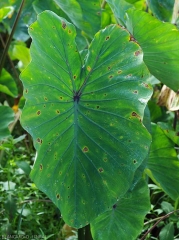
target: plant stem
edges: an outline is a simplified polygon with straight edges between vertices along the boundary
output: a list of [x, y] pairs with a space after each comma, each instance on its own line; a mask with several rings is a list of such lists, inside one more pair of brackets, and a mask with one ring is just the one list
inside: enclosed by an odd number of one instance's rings
[[169, 213], [164, 216], [163, 216], [149, 229], [140, 240], [144, 240], [147, 236], [158, 224], [159, 223], [163, 220], [167, 218], [172, 214], [176, 212], [179, 212], [179, 208], [178, 210], [175, 210]]
[[105, 9], [106, 1], [107, 0], [103, 0], [102, 5], [101, 3], [101, 8], [104, 9]]
[[173, 11], [171, 23], [176, 24], [176, 21], [178, 17], [179, 5], [179, 0], [175, 0], [174, 7], [173, 6]]
[[6, 45], [1, 58], [0, 61], [0, 76], [1, 74], [1, 73], [6, 57], [11, 41], [15, 30], [19, 19], [20, 17], [21, 12], [24, 4], [25, 0], [22, 0], [19, 10], [14, 22], [11, 32], [6, 43]]
[[88, 226], [85, 226], [85, 240], [92, 240], [91, 230], [90, 229], [90, 225], [86, 225]]
[[84, 230], [84, 226], [83, 228], [78, 229], [78, 240], [85, 240]]

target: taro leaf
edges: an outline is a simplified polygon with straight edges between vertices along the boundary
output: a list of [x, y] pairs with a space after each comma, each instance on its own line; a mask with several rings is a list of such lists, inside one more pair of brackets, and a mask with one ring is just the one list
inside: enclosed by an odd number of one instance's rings
[[169, 240], [174, 239], [174, 226], [173, 222], [169, 222], [168, 224], [164, 226], [160, 232], [159, 237], [160, 240]]
[[71, 20], [77, 27], [85, 32], [89, 37], [93, 38], [94, 34], [100, 29], [101, 25], [101, 9], [100, 0], [92, 0], [88, 1], [84, 0], [55, 0], [55, 1]]
[[140, 233], [143, 227], [143, 223], [145, 215], [150, 209], [149, 193], [147, 185], [144, 180], [140, 180], [131, 192], [131, 190], [129, 190], [126, 195], [119, 200], [111, 209], [102, 214], [93, 221], [92, 220], [91, 227], [92, 235], [94, 239], [103, 240], [115, 239], [122, 240], [135, 239]]
[[126, 30], [116, 25], [112, 25], [97, 33], [90, 46], [83, 67], [75, 42], [76, 31], [74, 26], [50, 11], [46, 11], [38, 15], [38, 20], [30, 28], [30, 33], [32, 37], [31, 54], [32, 60], [21, 76], [24, 86], [24, 95], [27, 101], [23, 111], [21, 121], [24, 128], [32, 135], [37, 153], [37, 159], [31, 173], [32, 178], [39, 189], [46, 193], [61, 210], [64, 219], [70, 226], [80, 227], [85, 225], [114, 204], [118, 198], [125, 194], [131, 184], [135, 170], [138, 168], [147, 154], [151, 139], [149, 134], [141, 122], [146, 104], [152, 93], [151, 88], [145, 81], [148, 74], [146, 67], [142, 60], [141, 50], [137, 44], [130, 41], [130, 35]]
[[14, 113], [12, 109], [10, 107], [6, 106], [0, 106], [0, 117], [1, 115], [0, 120], [0, 140], [4, 140], [3, 139], [8, 137], [10, 136], [10, 132], [8, 128], [9, 125], [12, 121], [13, 123], [14, 117]]
[[154, 124], [152, 126], [152, 143], [149, 157], [146, 172], [152, 179], [155, 183], [159, 185], [172, 199], [176, 200], [179, 196], [179, 161], [177, 158], [177, 154], [174, 148], [174, 143], [168, 138], [160, 127]]
[[171, 22], [173, 11], [174, 4], [175, 0], [164, 0], [166, 1], [160, 0], [147, 0], [147, 2], [151, 11], [152, 11], [153, 15], [159, 19], [159, 20], [167, 22]]
[[138, 42], [143, 51], [144, 55], [144, 61], [152, 75], [153, 75], [159, 80], [175, 91], [179, 90], [179, 80], [178, 82], [179, 70], [178, 66], [179, 64], [179, 32], [175, 26], [169, 23], [164, 23], [155, 18], [149, 14], [145, 12], [139, 10], [133, 9], [133, 5], [121, 0], [121, 4], [119, 9], [119, 1], [115, 0], [107, 0], [111, 7], [116, 17], [123, 21], [129, 32], [133, 35], [134, 39], [133, 40]]
[[17, 87], [15, 81], [9, 73], [4, 69], [2, 69], [2, 71], [0, 75], [0, 92], [2, 92], [11, 96], [12, 97], [17, 97], [18, 93]]
[[14, 8], [10, 6], [6, 7], [0, 8], [0, 22], [11, 14], [13, 13]]

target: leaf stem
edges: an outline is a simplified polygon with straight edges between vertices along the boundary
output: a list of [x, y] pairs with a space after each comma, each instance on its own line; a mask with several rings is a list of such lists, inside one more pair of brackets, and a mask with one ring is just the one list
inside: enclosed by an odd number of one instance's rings
[[158, 224], [159, 223], [163, 220], [167, 218], [171, 215], [176, 212], [179, 212], [179, 208], [178, 210], [173, 210], [175, 211], [170, 212], [167, 214], [161, 217], [160, 218], [150, 229], [146, 232], [140, 240], [144, 240], [147, 236]]
[[105, 9], [105, 6], [107, 2], [105, 1], [107, 0], [103, 0], [102, 5], [101, 3], [101, 8], [104, 9]]
[[2, 71], [2, 70], [6, 57], [11, 41], [15, 30], [19, 19], [20, 17], [21, 12], [24, 4], [25, 0], [22, 0], [20, 7], [14, 22], [11, 32], [6, 43], [6, 45], [3, 52], [2, 56], [0, 60], [0, 76]]
[[178, 17], [179, 5], [179, 0], [175, 0], [173, 10], [172, 18], [171, 22], [172, 24], [176, 24], [176, 21]]

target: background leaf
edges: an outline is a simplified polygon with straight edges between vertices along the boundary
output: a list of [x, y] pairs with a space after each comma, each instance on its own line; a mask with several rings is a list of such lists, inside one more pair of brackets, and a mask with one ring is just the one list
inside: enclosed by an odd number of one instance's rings
[[14, 118], [14, 114], [13, 110], [9, 107], [5, 106], [0, 106], [0, 117], [1, 115], [0, 122], [0, 140], [2, 140], [10, 136], [10, 133], [8, 128], [9, 124], [13, 122]]
[[176, 200], [179, 196], [179, 161], [177, 158], [177, 154], [174, 148], [174, 144], [165, 134], [160, 127], [154, 124], [152, 126], [152, 143], [149, 156], [146, 172], [152, 179], [152, 180], [160, 186], [172, 199]]
[[4, 69], [3, 68], [0, 76], [0, 92], [2, 92], [11, 96], [12, 97], [17, 97], [18, 93], [17, 87], [15, 81], [11, 75]]
[[91, 228], [92, 234], [94, 239], [103, 240], [113, 239], [124, 240], [128, 240], [130, 235], [131, 240], [136, 238], [141, 231], [143, 227], [143, 223], [145, 215], [150, 209], [149, 195], [149, 191], [146, 183], [141, 179], [135, 186], [133, 189], [128, 191], [125, 196], [120, 199], [111, 209], [106, 212], [102, 214], [91, 223]]
[[169, 223], [165, 226], [164, 226], [160, 232], [159, 237], [160, 240], [169, 240], [174, 239], [174, 226], [172, 222]]
[[22, 116], [21, 124], [32, 135], [37, 152], [37, 159], [32, 171], [31, 176], [37, 187], [47, 194], [60, 209], [64, 219], [69, 225], [80, 227], [87, 224], [99, 214], [111, 207], [119, 197], [123, 196], [130, 186], [135, 172], [147, 155], [151, 139], [149, 134], [142, 123], [145, 106], [152, 93], [151, 87], [144, 82], [148, 75], [148, 71], [142, 60], [142, 52], [137, 44], [130, 41], [130, 34], [120, 26], [112, 25], [97, 33], [89, 48], [83, 68], [81, 64], [81, 58], [76, 48], [75, 39], [76, 35], [74, 26], [51, 12], [47, 11], [40, 14], [37, 21], [29, 28], [33, 41], [31, 48], [32, 61], [21, 76], [24, 86], [24, 94], [27, 100]]

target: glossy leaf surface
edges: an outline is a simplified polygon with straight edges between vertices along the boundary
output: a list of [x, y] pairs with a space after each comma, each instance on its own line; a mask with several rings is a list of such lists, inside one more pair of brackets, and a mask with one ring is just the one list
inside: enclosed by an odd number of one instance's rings
[[119, 197], [123, 196], [130, 186], [135, 172], [147, 155], [151, 139], [149, 134], [143, 125], [142, 120], [145, 106], [152, 93], [151, 87], [144, 82], [149, 73], [142, 60], [142, 52], [138, 45], [130, 40], [130, 35], [126, 30], [116, 25], [112, 25], [97, 33], [89, 48], [83, 66], [81, 62], [81, 58], [77, 50], [75, 39], [76, 34], [74, 26], [51, 12], [47, 11], [40, 14], [37, 21], [29, 28], [33, 41], [31, 48], [32, 61], [21, 76], [24, 86], [24, 95], [27, 100], [22, 116], [21, 122], [25, 129], [32, 135], [37, 153], [37, 159], [32, 171], [31, 176], [38, 188], [45, 192], [60, 209], [64, 219], [68, 224], [77, 227], [85, 225], [114, 204]]
[[113, 239], [124, 240], [128, 240], [130, 236], [131, 240], [135, 239], [140, 233], [143, 227], [144, 218], [147, 213], [150, 209], [149, 195], [149, 191], [146, 183], [141, 179], [134, 187], [133, 189], [128, 191], [125, 196], [118, 201], [112, 208], [106, 212], [102, 214], [91, 223], [91, 228], [92, 234], [94, 239], [103, 240]]
[[12, 97], [17, 97], [18, 93], [17, 87], [15, 81], [9, 73], [3, 68], [0, 76], [0, 92], [2, 92]]
[[179, 196], [179, 161], [177, 158], [177, 154], [174, 148], [174, 144], [166, 135], [160, 127], [154, 124], [152, 126], [152, 143], [149, 156], [146, 172], [152, 179], [152, 180], [160, 186], [172, 199], [176, 200]]

